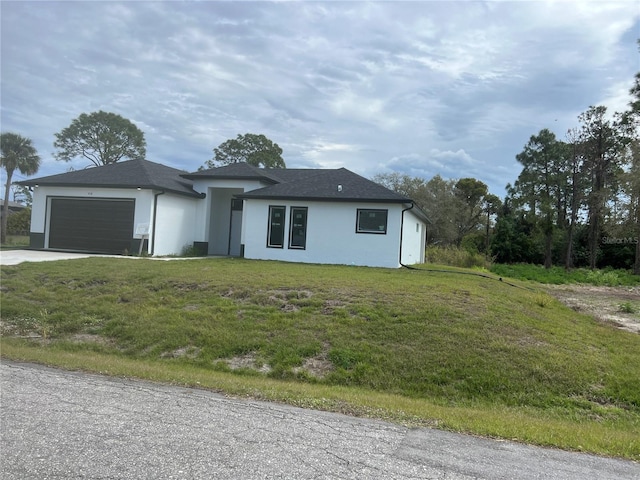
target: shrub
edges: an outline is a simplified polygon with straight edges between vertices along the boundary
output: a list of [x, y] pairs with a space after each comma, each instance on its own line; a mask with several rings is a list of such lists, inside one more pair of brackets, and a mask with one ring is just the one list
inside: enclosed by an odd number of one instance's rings
[[453, 246], [441, 247], [443, 246], [429, 246], [426, 251], [426, 262], [429, 263], [445, 265], [466, 268], [480, 267], [481, 268], [489, 268], [491, 262], [481, 254], [477, 252], [473, 252]]
[[26, 208], [14, 213], [10, 213], [7, 219], [7, 233], [10, 235], [28, 235], [30, 230], [31, 212], [31, 208]]
[[546, 270], [542, 265], [522, 264], [517, 264], [509, 265], [496, 263], [491, 266], [490, 271], [495, 274], [501, 276], [534, 281], [546, 284], [569, 284], [574, 283], [587, 284], [599, 286], [609, 286], [636, 285], [640, 284], [640, 276], [634, 275], [629, 271], [625, 270], [615, 270], [610, 268], [602, 270], [592, 270], [583, 268], [573, 269], [568, 271], [561, 267], [552, 267]]
[[632, 314], [636, 312], [636, 310], [634, 306], [631, 302], [625, 302], [619, 305], [619, 311], [623, 313], [627, 313]]

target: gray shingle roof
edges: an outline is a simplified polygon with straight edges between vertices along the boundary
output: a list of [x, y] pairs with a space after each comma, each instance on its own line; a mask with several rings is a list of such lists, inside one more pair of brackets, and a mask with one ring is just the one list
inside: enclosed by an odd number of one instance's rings
[[145, 160], [131, 160], [122, 162], [18, 182], [20, 185], [31, 186], [39, 185], [50, 186], [158, 189], [189, 196], [202, 198], [205, 194], [200, 194], [193, 189], [192, 179], [245, 179], [258, 180], [271, 185], [241, 194], [238, 198], [257, 199], [306, 200], [411, 204], [412, 200], [344, 168], [334, 169], [267, 169], [255, 167], [245, 163], [237, 163], [211, 169], [190, 173]]
[[46, 186], [93, 187], [159, 189], [182, 195], [197, 197], [203, 196], [193, 189], [192, 182], [182, 177], [186, 172], [146, 160], [130, 160], [112, 164], [27, 180], [18, 182], [20, 185], [31, 186], [39, 185]]
[[[410, 203], [411, 200], [378, 184], [356, 174], [344, 168], [336, 169], [298, 169], [276, 168], [268, 169], [252, 166], [246, 163], [236, 163], [183, 175], [187, 179], [251, 179], [273, 184], [263, 188], [243, 193], [239, 198], [265, 198], [350, 201], [389, 202]], [[340, 184], [341, 190], [337, 190]]]
[[279, 172], [274, 169], [273, 174], [282, 177], [283, 182], [255, 190], [250, 191], [238, 196], [239, 198], [282, 199], [292, 199], [343, 201], [358, 201], [396, 203], [411, 203], [410, 199], [344, 168], [337, 169], [323, 169], [291, 170], [283, 169]]
[[251, 179], [275, 182], [265, 171], [265, 169], [255, 167], [244, 162], [240, 162], [205, 170], [198, 171], [191, 173], [184, 173], [181, 175], [185, 178], [193, 180], [200, 179]]

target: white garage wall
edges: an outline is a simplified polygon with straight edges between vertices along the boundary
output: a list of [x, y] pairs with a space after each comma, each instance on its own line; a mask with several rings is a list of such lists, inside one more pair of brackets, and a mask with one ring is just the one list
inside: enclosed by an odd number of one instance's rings
[[[397, 204], [312, 202], [300, 202], [261, 200], [253, 200], [245, 201], [243, 221], [243, 242], [245, 246], [244, 257], [254, 259], [277, 260], [298, 262], [387, 267], [395, 268], [399, 267], [400, 229], [402, 206]], [[286, 238], [288, 238], [290, 207], [308, 207], [307, 237], [305, 250], [282, 248], [267, 248], [268, 211], [270, 205], [279, 206], [286, 206]], [[356, 210], [362, 208], [381, 209], [388, 209], [387, 234], [356, 234]]]
[[151, 219], [153, 196], [151, 190], [123, 189], [89, 188], [85, 187], [57, 187], [42, 186], [34, 188], [31, 221], [31, 232], [34, 233], [46, 234], [45, 239], [45, 249], [48, 245], [48, 233], [46, 230], [49, 211], [47, 207], [47, 199], [51, 197], [100, 199], [119, 198], [135, 199], [134, 231], [138, 224], [150, 224]]
[[[194, 240], [197, 206], [199, 199], [176, 195], [167, 192], [157, 196], [157, 212], [155, 222], [155, 230], [150, 241], [154, 256], [180, 254], [186, 246], [192, 246]], [[150, 228], [153, 229], [152, 222]]]

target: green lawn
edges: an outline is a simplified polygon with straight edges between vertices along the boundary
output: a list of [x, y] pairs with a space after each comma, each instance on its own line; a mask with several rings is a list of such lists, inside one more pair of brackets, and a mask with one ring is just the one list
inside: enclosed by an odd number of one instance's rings
[[26, 236], [20, 235], [7, 235], [6, 242], [5, 244], [0, 245], [0, 250], [23, 249], [29, 247], [30, 238], [27, 234]]
[[524, 280], [536, 281], [547, 284], [568, 284], [577, 283], [601, 286], [631, 286], [640, 285], [640, 276], [633, 275], [632, 271], [608, 269], [599, 269], [593, 270], [585, 268], [578, 268], [567, 271], [565, 268], [557, 266], [549, 268], [545, 268], [541, 265], [519, 264], [514, 265], [498, 264], [493, 264], [490, 269], [493, 274]]
[[231, 259], [168, 260], [93, 258], [2, 267], [2, 356], [9, 358], [42, 362], [53, 365], [211, 388], [234, 394], [442, 428], [640, 460], [640, 336], [621, 331], [563, 307], [534, 284], [468, 275], [469, 269], [438, 272], [292, 264]]

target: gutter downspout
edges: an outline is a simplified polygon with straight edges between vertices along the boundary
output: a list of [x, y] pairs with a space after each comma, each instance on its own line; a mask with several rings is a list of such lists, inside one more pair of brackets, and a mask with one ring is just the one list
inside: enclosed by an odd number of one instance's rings
[[156, 228], [157, 208], [158, 196], [165, 194], [164, 190], [154, 194], [154, 205], [152, 221], [151, 232], [150, 237], [152, 240], [150, 252], [150, 256], [153, 256], [155, 247], [156, 240], [155, 235], [156, 237]]
[[402, 210], [401, 215], [401, 224], [400, 239], [399, 260], [399, 264], [403, 267], [407, 268], [408, 269], [414, 269], [414, 267], [408, 266], [402, 263], [402, 255], [403, 241], [404, 219], [404, 215], [406, 211], [413, 209], [415, 204], [412, 202], [410, 206]]

